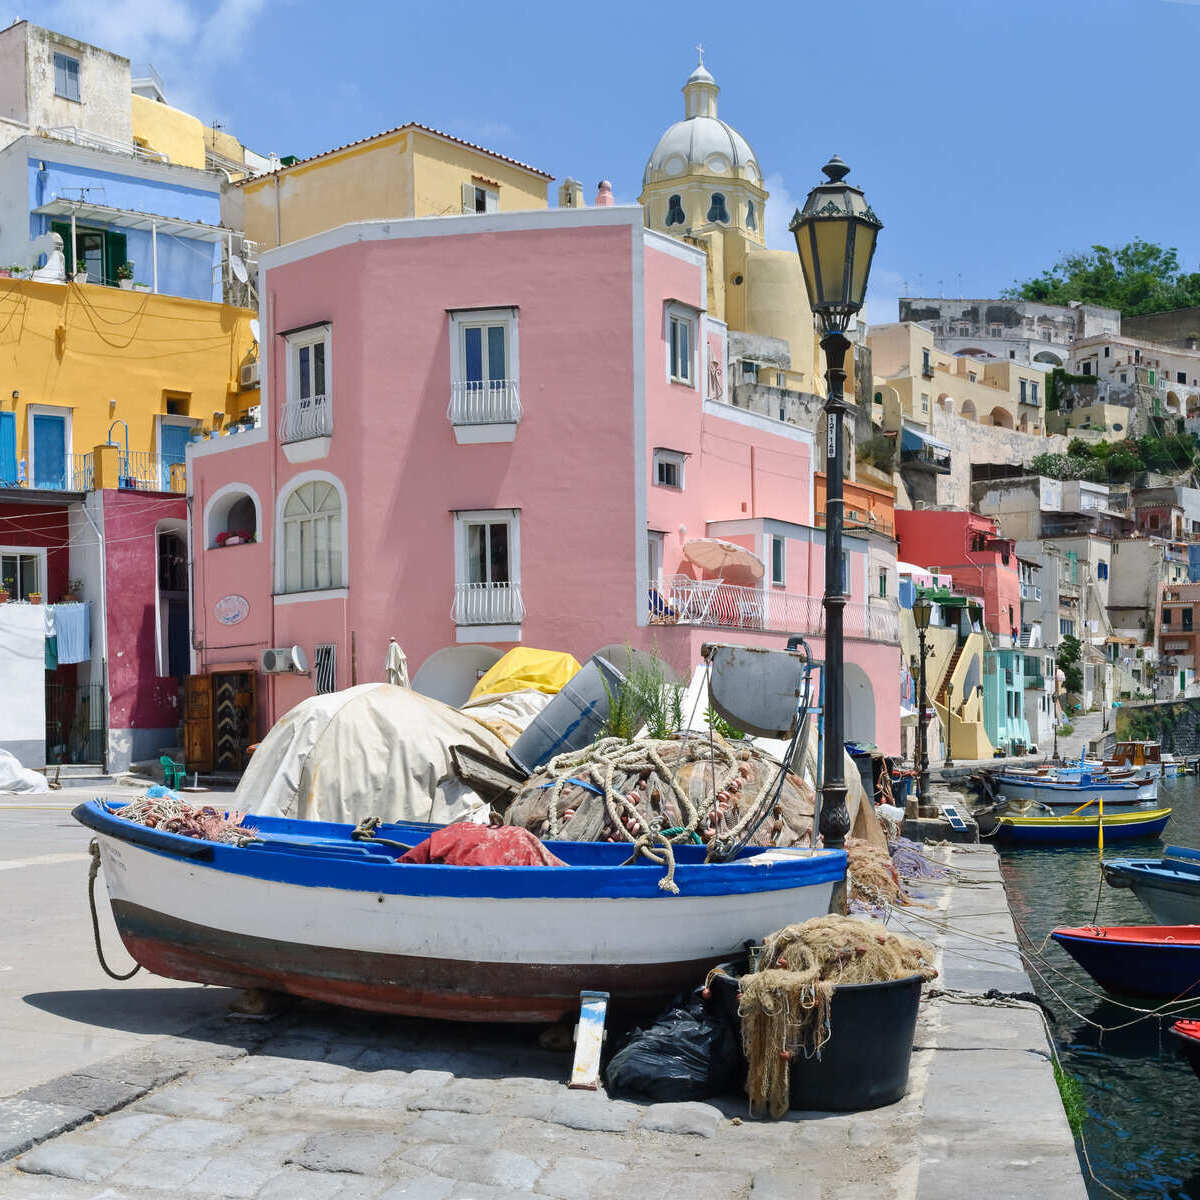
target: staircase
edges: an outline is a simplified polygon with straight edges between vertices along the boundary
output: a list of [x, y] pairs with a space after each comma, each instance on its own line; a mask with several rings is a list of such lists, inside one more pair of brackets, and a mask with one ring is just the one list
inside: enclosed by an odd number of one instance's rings
[[949, 684], [952, 679], [966, 642], [959, 643], [956, 647], [943, 677], [943, 683], [937, 694], [936, 701], [944, 706], [947, 702], [947, 692]]

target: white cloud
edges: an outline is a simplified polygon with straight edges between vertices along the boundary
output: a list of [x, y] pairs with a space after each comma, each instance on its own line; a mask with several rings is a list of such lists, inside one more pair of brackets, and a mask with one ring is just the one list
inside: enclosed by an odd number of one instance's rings
[[765, 238], [767, 246], [772, 249], [795, 250], [795, 242], [788, 226], [799, 203], [791, 194], [780, 173], [773, 173], [765, 179], [764, 185], [768, 193], [768, 197], [765, 208]]

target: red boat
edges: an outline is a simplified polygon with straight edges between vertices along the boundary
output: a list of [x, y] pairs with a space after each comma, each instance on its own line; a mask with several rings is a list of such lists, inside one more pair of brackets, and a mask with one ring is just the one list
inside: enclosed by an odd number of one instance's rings
[[1057, 928], [1050, 934], [1098, 984], [1111, 991], [1173, 999], [1200, 997], [1200, 925], [1132, 926]]
[[1180, 1041], [1180, 1049], [1196, 1074], [1200, 1077], [1200, 1020], [1181, 1020], [1175, 1022], [1171, 1027], [1171, 1031]]

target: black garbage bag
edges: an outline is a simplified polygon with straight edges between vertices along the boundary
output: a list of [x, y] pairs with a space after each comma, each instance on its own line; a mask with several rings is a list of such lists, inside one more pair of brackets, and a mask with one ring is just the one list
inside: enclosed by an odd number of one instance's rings
[[678, 1003], [660, 1015], [650, 1029], [634, 1029], [625, 1045], [611, 1058], [604, 1077], [610, 1094], [638, 1095], [656, 1101], [680, 1101], [699, 1100], [736, 1091], [743, 1065], [738, 1031], [716, 1001], [705, 999], [699, 988], [682, 1005]]

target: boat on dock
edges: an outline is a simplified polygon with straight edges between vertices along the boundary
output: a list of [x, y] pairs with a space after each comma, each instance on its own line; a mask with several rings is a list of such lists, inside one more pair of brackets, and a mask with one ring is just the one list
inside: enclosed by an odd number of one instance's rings
[[1115, 859], [1106, 861], [1103, 866], [1104, 878], [1110, 886], [1130, 889], [1159, 922], [1165, 925], [1193, 924], [1200, 925], [1200, 851], [1169, 844], [1160, 859]]
[[1050, 935], [1099, 985], [1113, 992], [1167, 999], [1200, 998], [1200, 925], [1165, 926], [1140, 925], [1136, 926], [1093, 926], [1056, 928]]
[[1170, 1032], [1178, 1039], [1181, 1052], [1196, 1074], [1200, 1077], [1200, 1021], [1194, 1020], [1178, 1020], [1170, 1028]]
[[654, 1010], [767, 931], [827, 913], [832, 890], [846, 875], [844, 851], [745, 847], [726, 862], [705, 862], [705, 846], [674, 845], [673, 895], [661, 863], [629, 858], [629, 844], [553, 841], [544, 844], [565, 866], [467, 866], [395, 861], [398, 853], [430, 836], [433, 826], [380, 823], [369, 840], [355, 840], [352, 825], [249, 815], [243, 819], [257, 840], [241, 845], [183, 836], [121, 818], [121, 806], [94, 800], [77, 806], [72, 815], [94, 832], [117, 929], [131, 957], [154, 974], [200, 983], [271, 990], [372, 1011], [467, 1021], [551, 1022], [578, 1011], [580, 990], [608, 990], [615, 1005]]
[[1059, 814], [1039, 810], [1032, 806], [1022, 812], [1010, 808], [1000, 811], [995, 817], [994, 840], [998, 843], [1021, 844], [1098, 844], [1102, 827], [1104, 841], [1129, 840], [1159, 836], [1170, 818], [1173, 809], [1150, 806], [1131, 808], [1105, 809], [1102, 818], [1097, 804], [1091, 804], [1085, 811]]

